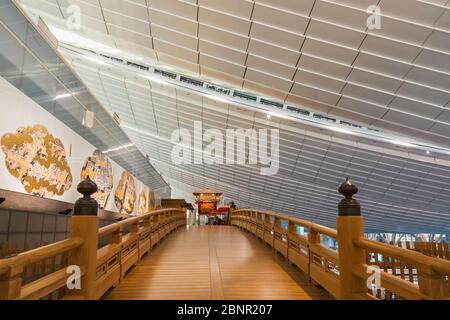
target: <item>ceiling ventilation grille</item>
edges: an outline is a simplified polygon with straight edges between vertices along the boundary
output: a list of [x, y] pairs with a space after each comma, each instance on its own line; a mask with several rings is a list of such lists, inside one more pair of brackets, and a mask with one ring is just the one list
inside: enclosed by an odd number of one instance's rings
[[234, 97], [242, 98], [243, 99], [256, 102], [257, 101], [257, 97], [247, 93], [242, 92], [235, 90], [233, 96]]
[[154, 73], [157, 74], [162, 75], [160, 76], [166, 77], [171, 79], [175, 79], [177, 78], [177, 74], [173, 73], [158, 69], [154, 69]]
[[181, 76], [180, 79], [181, 82], [184, 82], [195, 86], [202, 87], [203, 87], [204, 83], [203, 81], [198, 80], [190, 78], [185, 76]]
[[281, 103], [280, 103], [265, 99], [261, 99], [260, 102], [262, 104], [267, 106], [271, 106], [275, 107], [279, 109], [283, 109], [284, 107], [285, 106]]
[[330, 123], [378, 133], [383, 133], [380, 130], [368, 128], [346, 121], [341, 120], [321, 114], [310, 111], [294, 106], [286, 105], [281, 102], [274, 101], [266, 98], [261, 98], [255, 95], [245, 92], [224, 87], [175, 73], [143, 65], [135, 62], [123, 60], [119, 58], [97, 53], [95, 53], [114, 62], [124, 64], [130, 67], [138, 69], [142, 71], [147, 71], [157, 75], [174, 81], [178, 81], [182, 83], [181, 85], [195, 87], [199, 90], [211, 91], [237, 100], [242, 100], [242, 103], [249, 103], [262, 105], [266, 107], [274, 107], [278, 110], [284, 111], [285, 110], [290, 113], [295, 114], [301, 118], [323, 123]]

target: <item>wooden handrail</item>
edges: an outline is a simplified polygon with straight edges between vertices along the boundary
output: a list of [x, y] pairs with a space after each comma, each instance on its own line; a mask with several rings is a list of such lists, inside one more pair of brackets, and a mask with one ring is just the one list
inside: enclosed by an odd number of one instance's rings
[[384, 253], [391, 256], [401, 258], [405, 260], [405, 262], [415, 263], [430, 267], [431, 268], [440, 273], [450, 275], [450, 261], [445, 260], [438, 258], [427, 256], [421, 253], [406, 249], [378, 242], [372, 240], [368, 240], [364, 238], [359, 239], [354, 241], [355, 245], [367, 250], [374, 250], [381, 253]]
[[248, 209], [240, 209], [233, 212], [236, 214], [247, 212], [252, 212], [259, 213], [263, 215], [267, 215], [270, 216], [291, 222], [297, 225], [311, 229], [321, 234], [323, 234], [333, 238], [337, 238], [337, 230], [311, 222], [311, 221], [306, 220], [290, 215], [273, 212]]
[[[363, 232], [362, 218], [355, 209], [355, 202], [351, 202], [350, 207], [345, 208], [350, 215], [344, 215], [338, 217], [338, 227], [342, 234], [338, 234], [337, 230], [295, 217], [278, 213], [247, 209], [233, 210], [231, 216], [231, 223], [255, 235], [281, 253], [293, 264], [297, 266], [306, 273], [314, 282], [319, 284], [337, 298], [354, 299], [376, 299], [385, 297], [390, 298], [393, 293], [395, 298], [418, 299], [448, 299], [449, 295], [448, 288], [450, 284], [450, 261], [435, 257], [431, 257], [422, 253], [391, 245], [365, 239]], [[375, 296], [368, 288], [367, 279], [376, 267], [379, 268], [381, 284], [385, 291], [382, 296], [379, 290]], [[380, 254], [389, 261], [395, 258], [398, 262], [380, 269], [375, 260], [375, 268], [371, 270], [369, 253]], [[326, 246], [321, 243], [320, 235], [326, 235], [335, 239], [339, 242], [339, 252]], [[309, 229], [308, 237], [300, 236], [296, 231], [296, 224]], [[289, 224], [287, 230], [280, 230], [280, 220], [286, 220]], [[349, 202], [353, 199], [345, 198], [344, 205]], [[348, 259], [346, 263], [342, 263], [344, 257]], [[287, 242], [279, 236], [287, 237]], [[403, 276], [408, 270], [408, 277]], [[273, 221], [268, 217], [275, 217]], [[401, 274], [397, 273], [399, 267]]]
[[[339, 266], [339, 259], [338, 252], [320, 243], [320, 235], [326, 235], [333, 238], [337, 238], [337, 230], [330, 228], [293, 216], [272, 212], [268, 212], [249, 209], [232, 210], [231, 219], [231, 223], [248, 231], [257, 236], [287, 258], [293, 264], [297, 266], [306, 273], [315, 282], [321, 285], [335, 297], [339, 297], [339, 274], [335, 268]], [[295, 225], [301, 226], [309, 229], [308, 236], [306, 237], [297, 233]], [[280, 228], [280, 220], [288, 221], [288, 228], [285, 230]], [[275, 218], [273, 222], [269, 222], [269, 217]], [[367, 298], [368, 294], [363, 297]], [[283, 238], [279, 238], [281, 234]]]
[[183, 212], [183, 209], [158, 209], [160, 210], [153, 211], [140, 216], [135, 217], [131, 218], [118, 222], [112, 224], [104, 227], [100, 228], [98, 233], [100, 237], [104, 237], [117, 231], [120, 230], [120, 229], [145, 220], [154, 216], [156, 216], [163, 213], [176, 212]]
[[[21, 294], [18, 300], [37, 300], [50, 294], [56, 290], [66, 285], [67, 281], [68, 275], [65, 269], [62, 269], [55, 272], [26, 285], [22, 287]], [[81, 268], [81, 276], [84, 276], [85, 272], [84, 268]]]
[[[152, 247], [158, 243], [168, 234], [186, 223], [185, 210], [177, 208], [162, 209], [151, 212], [103, 227], [98, 232], [98, 239], [112, 234], [109, 244], [97, 250], [97, 272], [95, 282], [95, 291], [93, 295], [93, 299], [99, 299], [106, 291], [115, 286], [123, 279], [129, 269], [138, 264], [143, 255], [147, 253]], [[127, 234], [123, 236], [123, 230], [128, 227], [130, 228]], [[153, 217], [160, 217], [160, 219], [151, 220]]]
[[6, 259], [0, 260], [0, 275], [6, 273], [11, 266], [20, 267], [24, 267], [46, 259], [69, 251], [77, 248], [82, 245], [84, 240], [81, 238], [69, 238], [69, 239], [25, 252], [21, 253], [16, 256]]
[[98, 234], [99, 238], [101, 238], [111, 234], [121, 229], [121, 225], [117, 224], [119, 223], [116, 223], [100, 228]]
[[314, 224], [311, 225], [311, 229], [321, 234], [323, 234], [333, 238], [336, 238], [337, 240], [338, 234], [337, 230], [324, 226], [312, 223]]
[[[423, 299], [427, 297], [420, 293], [418, 286], [408, 281], [399, 278], [386, 272], [382, 272], [380, 273], [382, 285], [385, 287], [387, 287], [393, 291], [408, 299]], [[369, 266], [366, 264], [361, 265], [357, 265], [353, 266], [352, 272], [360, 278], [365, 280], [368, 276], [367, 271]]]
[[[0, 260], [0, 276], [6, 276], [0, 279], [0, 289], [5, 291], [0, 295], [1, 299], [40, 299], [65, 286], [68, 275], [64, 268], [45, 275], [34, 281], [24, 285], [22, 281], [23, 270], [30, 265], [61, 254], [69, 253], [69, 264], [79, 265], [82, 271], [81, 275], [84, 282], [90, 288], [88, 293], [75, 291], [66, 293], [78, 299], [98, 299], [112, 286], [118, 283], [125, 274], [134, 264], [138, 263], [141, 257], [165, 236], [186, 223], [185, 216], [185, 210], [177, 208], [173, 209], [161, 209], [119, 222], [98, 229], [98, 216], [74, 216], [72, 231], [76, 230], [69, 239], [19, 254], [10, 258]], [[113, 235], [109, 244], [97, 250], [98, 242], [86, 241], [83, 232], [89, 227], [89, 239], [99, 239], [109, 235]], [[96, 251], [89, 257], [82, 254], [88, 248]], [[122, 236], [122, 230], [131, 225], [130, 232], [126, 236]], [[150, 224], [148, 220], [155, 216], [162, 217]], [[149, 238], [154, 232], [158, 236], [154, 238]], [[88, 267], [93, 269], [88, 277]], [[140, 227], [140, 222], [144, 222]]]
[[[83, 196], [74, 204], [74, 213], [71, 219], [71, 223], [69, 239], [19, 254], [10, 258], [0, 260], [0, 299], [40, 299], [53, 293], [61, 288], [64, 295], [78, 299], [86, 299], [91, 300], [98, 299], [113, 286], [117, 285], [131, 267], [139, 262], [141, 257], [169, 233], [186, 224], [186, 220], [183, 214], [187, 211], [180, 209], [162, 209], [140, 216], [99, 228], [98, 203], [92, 196], [98, 189], [95, 183], [88, 177], [77, 185], [77, 189]], [[44, 274], [31, 283], [24, 284], [23, 280], [25, 268], [30, 265], [50, 258], [54, 258], [63, 253], [67, 259], [59, 270], [54, 270], [49, 274]], [[68, 277], [67, 270], [63, 267], [68, 266], [77, 266], [81, 272], [80, 287], [69, 290], [64, 288]], [[99, 239], [108, 235], [112, 235], [109, 244], [99, 249]], [[159, 217], [154, 225], [148, 220], [155, 215]], [[129, 232], [126, 236], [122, 236], [122, 229], [129, 226]]]
[[310, 244], [309, 247], [313, 252], [319, 254], [324, 258], [331, 262], [335, 263], [337, 266], [339, 263], [339, 259], [338, 254], [336, 251], [329, 248], [321, 244]]

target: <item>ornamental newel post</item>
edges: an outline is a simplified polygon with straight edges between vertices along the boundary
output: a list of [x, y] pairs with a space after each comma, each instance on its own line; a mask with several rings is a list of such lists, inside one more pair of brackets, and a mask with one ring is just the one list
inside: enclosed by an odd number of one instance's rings
[[361, 216], [361, 210], [360, 203], [355, 199], [353, 199], [353, 196], [358, 193], [358, 189], [355, 185], [350, 182], [348, 177], [345, 182], [340, 186], [338, 190], [340, 194], [342, 194], [345, 198], [341, 200], [338, 206], [338, 210], [339, 216]]
[[77, 200], [74, 207], [74, 216], [97, 216], [98, 212], [98, 202], [94, 198], [90, 197], [99, 190], [97, 186], [89, 177], [89, 175], [85, 180], [81, 181], [77, 187], [78, 192], [84, 196]]
[[91, 197], [98, 190], [96, 184], [88, 177], [78, 185], [77, 190], [84, 196], [76, 201], [74, 208], [74, 215], [71, 220], [70, 238], [79, 238], [83, 239], [83, 244], [78, 248], [70, 253], [69, 258], [69, 266], [78, 266], [85, 272], [81, 279], [81, 288], [72, 290], [66, 289], [67, 295], [78, 296], [82, 295], [85, 300], [91, 300], [98, 299], [95, 286], [97, 263], [98, 231], [99, 227], [98, 210], [98, 204], [96, 200]]
[[347, 179], [340, 187], [338, 191], [346, 198], [341, 200], [338, 206], [338, 216], [337, 221], [338, 241], [340, 281], [340, 294], [339, 298], [347, 300], [352, 299], [364, 299], [367, 295], [368, 290], [366, 281], [354, 275], [352, 271], [355, 266], [361, 265], [366, 263], [366, 254], [364, 250], [354, 245], [354, 240], [364, 237], [364, 220], [361, 214], [361, 208], [359, 202], [352, 197], [358, 192], [358, 188]]

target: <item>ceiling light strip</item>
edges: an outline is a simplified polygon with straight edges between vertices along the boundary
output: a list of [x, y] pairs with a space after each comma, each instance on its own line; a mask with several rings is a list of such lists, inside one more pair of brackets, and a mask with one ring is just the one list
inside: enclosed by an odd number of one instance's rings
[[[411, 147], [422, 150], [437, 153], [450, 154], [450, 149], [443, 148], [438, 146], [420, 144], [414, 141], [403, 141], [396, 137], [373, 129], [367, 128], [357, 125], [352, 126], [346, 125], [351, 123], [345, 120], [337, 119], [308, 110], [309, 114], [293, 114], [289, 109], [289, 106], [303, 111], [305, 107], [299, 107], [295, 105], [282, 104], [282, 108], [275, 108], [269, 105], [261, 103], [263, 101], [273, 101], [249, 93], [237, 91], [255, 99], [251, 101], [233, 93], [237, 90], [179, 74], [167, 70], [165, 73], [175, 75], [175, 77], [169, 77], [161, 73], [162, 68], [158, 67], [154, 67], [124, 60], [98, 53], [78, 48], [75, 51], [84, 51], [84, 53], [77, 52], [83, 57], [95, 55], [111, 64], [122, 67], [134, 68], [138, 72], [151, 81], [155, 81], [165, 85], [170, 85], [177, 86], [192, 90], [209, 97], [217, 96], [218, 101], [228, 103], [247, 106], [251, 108], [257, 108], [265, 112], [269, 112], [273, 115], [287, 119], [307, 122], [331, 131], [335, 127], [341, 127], [352, 131], [356, 135], [366, 138], [405, 146], [405, 142]], [[211, 88], [216, 88], [224, 89], [224, 91], [211, 93]], [[63, 45], [62, 48], [74, 52], [73, 48]], [[329, 119], [334, 120], [331, 125]], [[321, 91], [328, 92], [327, 90], [320, 89]], [[185, 80], [189, 79], [192, 83]]]

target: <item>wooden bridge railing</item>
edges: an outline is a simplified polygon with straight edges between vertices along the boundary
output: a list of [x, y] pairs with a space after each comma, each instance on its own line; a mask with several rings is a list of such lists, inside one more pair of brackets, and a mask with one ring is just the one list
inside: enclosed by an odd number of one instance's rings
[[[173, 231], [186, 224], [186, 211], [181, 209], [167, 209], [159, 210], [140, 216], [109, 225], [100, 229], [97, 213], [97, 202], [90, 197], [98, 188], [89, 179], [82, 182], [78, 187], [79, 192], [85, 196], [75, 203], [74, 215], [71, 219], [71, 233], [68, 239], [46, 246], [22, 253], [7, 259], [0, 260], [0, 300], [34, 300], [44, 298], [59, 290], [61, 299], [85, 299], [89, 300], [100, 299], [110, 288], [115, 286], [120, 282], [131, 267], [139, 263], [140, 259], [155, 245]], [[27, 266], [57, 256], [64, 256], [66, 261], [61, 264], [59, 269], [39, 278], [28, 284], [23, 284], [23, 272]], [[71, 275], [69, 266], [79, 267], [81, 287], [71, 290], [66, 286]], [[100, 247], [101, 240], [106, 240], [106, 245]]]
[[[319, 284], [337, 299], [450, 299], [450, 261], [425, 255], [414, 251], [365, 239], [363, 219], [358, 201], [352, 198], [358, 189], [347, 180], [339, 190], [345, 197], [339, 205], [339, 215], [337, 221], [337, 230], [329, 228], [291, 216], [272, 212], [267, 212], [245, 209], [232, 211], [231, 224], [243, 228], [262, 240], [307, 274], [313, 282]], [[321, 240], [325, 236], [338, 240], [338, 251], [323, 244]], [[301, 235], [298, 231], [299, 227], [305, 228], [307, 235]], [[375, 289], [371, 284], [378, 284]]]
[[403, 243], [398, 241], [398, 247], [404, 247], [404, 246], [408, 249], [423, 253], [428, 256], [438, 257], [443, 259], [450, 260], [450, 247], [448, 242], [418, 241], [408, 242]]

